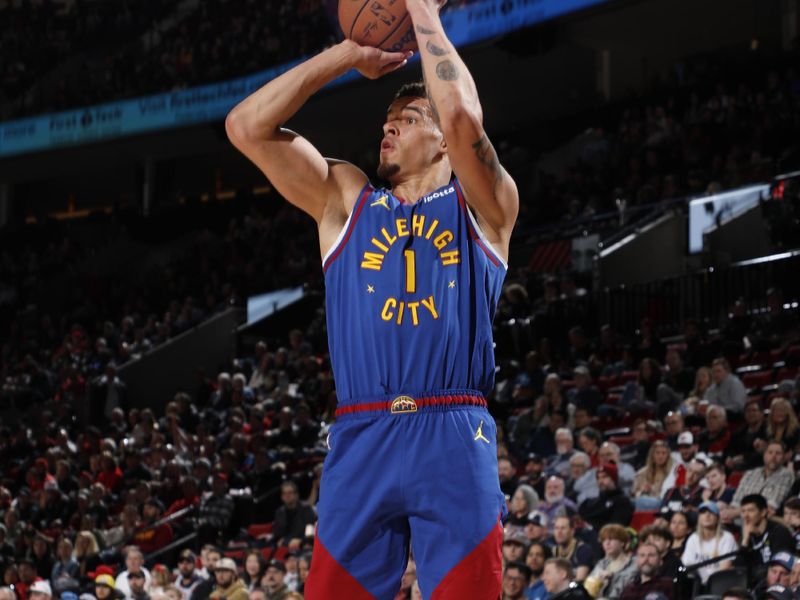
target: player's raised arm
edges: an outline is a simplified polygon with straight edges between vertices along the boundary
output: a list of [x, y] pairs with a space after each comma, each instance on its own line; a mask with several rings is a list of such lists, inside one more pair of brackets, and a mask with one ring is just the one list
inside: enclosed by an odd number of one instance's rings
[[[361, 46], [349, 40], [345, 40], [297, 66], [264, 86], [243, 101], [230, 112], [226, 120], [226, 131], [233, 144], [260, 168], [281, 195], [321, 223], [327, 206], [334, 202], [352, 204], [358, 191], [368, 179], [356, 166], [339, 161], [326, 160], [305, 138], [281, 127], [312, 95], [328, 83], [353, 68], [358, 69], [365, 76], [373, 79], [403, 66], [408, 56], [398, 52], [390, 53], [374, 48]], [[341, 205], [348, 214], [352, 206]]]
[[443, 132], [451, 165], [464, 190], [467, 202], [476, 212], [480, 223], [490, 241], [507, 257], [511, 231], [517, 216], [519, 201], [516, 185], [500, 164], [495, 150], [483, 129], [482, 112], [475, 84], [466, 66], [445, 34], [439, 15], [439, 8], [445, 3], [437, 0], [406, 0], [406, 6], [414, 25], [431, 106]]

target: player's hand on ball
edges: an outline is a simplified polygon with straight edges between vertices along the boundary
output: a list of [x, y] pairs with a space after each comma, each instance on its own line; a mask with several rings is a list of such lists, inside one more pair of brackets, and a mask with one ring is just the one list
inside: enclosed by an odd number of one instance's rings
[[388, 52], [375, 47], [363, 46], [348, 40], [346, 42], [352, 44], [356, 52], [356, 62], [355, 67], [361, 74], [370, 79], [376, 79], [388, 73], [403, 67], [414, 52]]

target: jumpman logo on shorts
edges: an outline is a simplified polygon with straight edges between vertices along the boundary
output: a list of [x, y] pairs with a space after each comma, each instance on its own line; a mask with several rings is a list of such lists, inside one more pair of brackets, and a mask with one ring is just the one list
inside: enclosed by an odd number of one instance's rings
[[474, 441], [482, 440], [488, 444], [491, 444], [490, 440], [485, 437], [482, 432], [483, 420], [481, 420], [476, 432], [474, 439]]

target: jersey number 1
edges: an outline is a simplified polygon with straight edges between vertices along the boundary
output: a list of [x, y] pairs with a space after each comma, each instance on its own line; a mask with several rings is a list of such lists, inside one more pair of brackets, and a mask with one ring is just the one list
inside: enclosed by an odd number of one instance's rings
[[416, 289], [415, 260], [415, 250], [405, 250], [404, 255], [406, 263], [406, 293], [415, 293]]

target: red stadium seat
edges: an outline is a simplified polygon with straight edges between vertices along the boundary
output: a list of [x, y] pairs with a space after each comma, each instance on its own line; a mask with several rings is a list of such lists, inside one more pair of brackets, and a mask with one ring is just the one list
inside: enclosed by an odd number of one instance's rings
[[779, 383], [784, 380], [794, 380], [797, 376], [799, 371], [798, 367], [785, 367], [780, 369], [778, 373], [775, 381]]
[[767, 370], [765, 371], [758, 371], [744, 374], [742, 377], [742, 382], [747, 389], [759, 389], [772, 383], [772, 371]]
[[272, 531], [272, 523], [265, 523], [263, 524], [251, 524], [247, 529], [247, 533], [250, 537], [255, 539], [268, 536]]
[[273, 548], [271, 547], [266, 547], [261, 549], [262, 556], [265, 562], [270, 560], [272, 557], [273, 552]]
[[638, 531], [647, 525], [651, 524], [653, 522], [658, 511], [653, 510], [649, 511], [638, 511], [634, 512], [631, 522], [630, 527]]
[[734, 488], [737, 487], [744, 474], [742, 471], [734, 471], [727, 477], [727, 485]]
[[620, 448], [633, 444], [634, 440], [633, 436], [627, 435], [629, 436], [619, 436], [613, 437], [608, 440], [609, 442], [617, 444]]
[[602, 376], [598, 378], [596, 382], [598, 387], [602, 392], [606, 392], [612, 387], [616, 385], [617, 379], [616, 374], [611, 376]]
[[638, 378], [638, 371], [632, 370], [622, 372], [619, 379], [619, 384], [623, 385], [631, 381], [636, 381]]
[[277, 560], [284, 561], [289, 552], [289, 548], [285, 546], [281, 546], [276, 549], [273, 558]]
[[246, 554], [246, 550], [225, 550], [224, 553], [224, 557], [231, 558], [236, 561], [242, 561]]
[[786, 360], [796, 364], [800, 363], [800, 345], [795, 345], [790, 347], [789, 347], [786, 353]]

